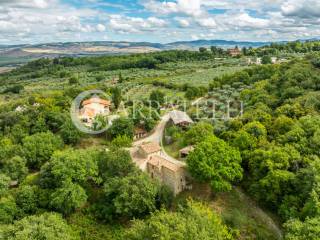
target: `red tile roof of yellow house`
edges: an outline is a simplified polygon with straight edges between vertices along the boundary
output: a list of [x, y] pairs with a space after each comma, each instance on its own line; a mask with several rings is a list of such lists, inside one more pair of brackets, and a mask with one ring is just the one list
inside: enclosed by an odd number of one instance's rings
[[80, 112], [82, 116], [84, 116], [92, 118], [96, 115], [95, 112], [95, 110], [90, 108], [82, 108]]
[[111, 102], [107, 100], [102, 99], [98, 97], [93, 97], [87, 100], [83, 101], [82, 105], [84, 106], [87, 105], [94, 103], [100, 104], [106, 106], [111, 106]]

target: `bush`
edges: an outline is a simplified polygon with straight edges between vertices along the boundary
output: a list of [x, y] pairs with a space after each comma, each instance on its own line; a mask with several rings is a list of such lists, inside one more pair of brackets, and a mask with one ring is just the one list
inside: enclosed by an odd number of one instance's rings
[[151, 180], [148, 176], [143, 173], [135, 173], [122, 178], [114, 178], [105, 183], [104, 188], [104, 196], [102, 206], [101, 213], [106, 220], [110, 220], [113, 218], [122, 218], [127, 219], [140, 218], [153, 212], [156, 208], [156, 198], [158, 190], [157, 187]]
[[24, 154], [27, 160], [28, 165], [32, 168], [34, 168], [38, 169], [42, 166], [44, 162], [48, 161], [55, 150], [61, 149], [63, 146], [63, 142], [59, 136], [57, 136], [50, 132], [45, 132], [47, 133], [39, 133], [29, 136], [25, 137], [23, 140], [23, 146]]
[[132, 139], [125, 135], [123, 136], [118, 136], [114, 139], [112, 140], [111, 145], [114, 147], [120, 148], [131, 147], [132, 145]]
[[16, 204], [12, 196], [8, 197], [0, 197], [0, 224], [7, 224], [12, 223], [17, 212], [17, 209]]
[[54, 209], [59, 212], [65, 214], [63, 215], [68, 215], [74, 211], [76, 209], [81, 207], [86, 203], [87, 199], [87, 195], [85, 191], [80, 185], [68, 181], [63, 183], [61, 187], [57, 189], [52, 193], [50, 197], [50, 201], [49, 205]]
[[18, 94], [25, 88], [21, 85], [15, 85], [10, 87], [9, 87], [6, 89], [5, 89], [3, 93], [11, 93]]
[[3, 166], [0, 170], [0, 171], [8, 176], [13, 180], [16, 180], [21, 181], [26, 177], [28, 172], [28, 168], [26, 166], [26, 161], [25, 159], [18, 156], [15, 156], [15, 157], [3, 160]]
[[0, 197], [6, 195], [8, 191], [11, 179], [6, 175], [2, 174], [0, 174]]
[[198, 239], [219, 239], [232, 240], [233, 238], [227, 227], [223, 223], [218, 215], [207, 206], [200, 203], [192, 202], [188, 202], [186, 208], [180, 208], [180, 211], [176, 212], [168, 212], [164, 210], [155, 213], [148, 219], [144, 221], [140, 220], [135, 220], [132, 227], [126, 231], [125, 239], [135, 240], [148, 239], [156, 239], [159, 235], [163, 239], [191, 240]]
[[37, 191], [36, 187], [32, 187], [27, 185], [19, 188], [19, 189], [16, 196], [16, 203], [22, 215], [29, 214], [33, 214], [37, 211], [38, 207], [38, 202]]
[[60, 239], [69, 240], [80, 240], [78, 233], [73, 230], [65, 221], [61, 216], [55, 213], [46, 213], [36, 216], [29, 216], [20, 220], [16, 222], [11, 226], [3, 230], [2, 233], [3, 240], [24, 240], [28, 239], [37, 240], [45, 240], [43, 239], [52, 240], [62, 240]]
[[134, 128], [133, 121], [130, 119], [121, 117], [115, 120], [112, 125], [108, 130], [107, 133], [110, 138], [113, 139], [119, 136], [124, 136], [124, 135], [132, 139], [133, 139], [134, 132]]
[[79, 82], [78, 78], [76, 76], [72, 76], [74, 77], [69, 78], [69, 84], [72, 85], [78, 84]]

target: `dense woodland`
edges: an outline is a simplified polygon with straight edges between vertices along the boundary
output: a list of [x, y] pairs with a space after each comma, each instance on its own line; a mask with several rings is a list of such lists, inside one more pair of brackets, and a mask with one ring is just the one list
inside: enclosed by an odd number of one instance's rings
[[[1, 90], [0, 115], [0, 239], [134, 239], [280, 239], [271, 234], [259, 233], [259, 229], [242, 230], [232, 218], [226, 219], [213, 209], [206, 200], [179, 196], [174, 198], [170, 190], [139, 170], [132, 161], [129, 152], [124, 149], [132, 145], [134, 127], [152, 130], [159, 119], [156, 113], [151, 118], [145, 119], [151, 109], [158, 111], [170, 91], [178, 91], [180, 98], [189, 101], [238, 84], [245, 86], [238, 95], [245, 105], [244, 116], [226, 121], [198, 121], [185, 131], [177, 127], [172, 127], [166, 131], [172, 138], [173, 142], [181, 147], [194, 145], [195, 149], [186, 160], [189, 170], [196, 183], [209, 185], [213, 198], [222, 192], [229, 192], [236, 186], [242, 189], [263, 208], [275, 215], [280, 223], [284, 240], [319, 239], [320, 231], [320, 59], [318, 42], [277, 45], [253, 50], [256, 54], [282, 51], [298, 53], [309, 53], [299, 57], [293, 56], [289, 62], [280, 64], [245, 67], [238, 71], [213, 77], [204, 85], [198, 86], [197, 82], [171, 83], [165, 80], [172, 76], [164, 70], [173, 72], [167, 64], [202, 63], [208, 71], [222, 65], [215, 65], [217, 55], [224, 55], [214, 48], [197, 52], [185, 51], [173, 51], [136, 55], [107, 57], [47, 59], [36, 60], [9, 73], [0, 75]], [[130, 116], [118, 118], [106, 133], [93, 138], [78, 131], [70, 120], [69, 110], [71, 102], [81, 91], [98, 88], [110, 95], [116, 110], [123, 99]], [[142, 115], [133, 114], [130, 101], [125, 101], [124, 94], [132, 84], [137, 86], [148, 85], [152, 91], [141, 103]], [[154, 75], [143, 77], [133, 77], [125, 70], [140, 69], [146, 72], [159, 71]], [[74, 72], [93, 74], [94, 82], [85, 82]], [[111, 87], [104, 74], [112, 71], [118, 81]], [[176, 75], [190, 73], [184, 69], [175, 71]], [[47, 87], [35, 91], [35, 85], [27, 84], [36, 84]], [[85, 141], [95, 141], [88, 145]]]

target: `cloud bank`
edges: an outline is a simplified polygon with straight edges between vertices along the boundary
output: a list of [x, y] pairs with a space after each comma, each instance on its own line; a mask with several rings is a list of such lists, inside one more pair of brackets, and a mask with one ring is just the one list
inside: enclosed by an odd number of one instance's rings
[[164, 42], [197, 39], [221, 39], [259, 41], [293, 40], [299, 38], [311, 38], [320, 36], [320, 0], [314, 0], [189, 0], [136, 0], [132, 1], [126, 0], [79, 0], [75, 1], [65, 0], [0, 0], [0, 44], [34, 43], [45, 42], [72, 41], [113, 40]]

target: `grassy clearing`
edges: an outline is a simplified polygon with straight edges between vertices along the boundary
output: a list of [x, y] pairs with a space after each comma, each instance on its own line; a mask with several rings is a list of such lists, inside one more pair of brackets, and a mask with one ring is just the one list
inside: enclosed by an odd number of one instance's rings
[[76, 148], [80, 149], [84, 149], [92, 147], [101, 148], [106, 148], [107, 146], [107, 140], [102, 137], [91, 136], [87, 136], [87, 137], [81, 139], [81, 141], [77, 144]]
[[238, 231], [238, 239], [271, 240], [275, 240], [282, 239], [282, 233], [276, 218], [271, 214], [262, 210], [258, 205], [239, 188], [235, 188], [231, 191], [227, 193], [220, 193], [213, 196], [210, 187], [206, 184], [196, 184], [193, 185], [193, 190], [185, 192], [179, 195], [176, 200], [176, 203], [182, 202], [189, 198], [191, 198], [206, 202], [215, 211], [220, 214], [225, 223], [230, 227]]
[[179, 151], [181, 147], [179, 143], [180, 142], [175, 142], [172, 144], [168, 145], [164, 145], [164, 148], [167, 154], [174, 158], [179, 159]]

